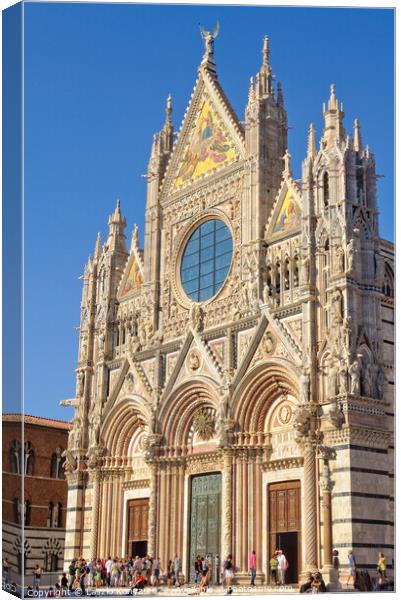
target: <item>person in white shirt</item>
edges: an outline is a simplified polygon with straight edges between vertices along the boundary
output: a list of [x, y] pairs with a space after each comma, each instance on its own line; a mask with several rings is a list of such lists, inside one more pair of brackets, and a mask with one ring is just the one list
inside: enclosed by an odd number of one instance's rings
[[287, 560], [282, 550], [279, 550], [279, 553], [277, 554], [278, 566], [278, 578], [280, 586], [285, 584], [285, 573], [288, 566]]
[[106, 570], [107, 582], [107, 584], [110, 588], [111, 580], [111, 572], [112, 566], [114, 561], [111, 558], [111, 556], [109, 556], [108, 559], [105, 564]]

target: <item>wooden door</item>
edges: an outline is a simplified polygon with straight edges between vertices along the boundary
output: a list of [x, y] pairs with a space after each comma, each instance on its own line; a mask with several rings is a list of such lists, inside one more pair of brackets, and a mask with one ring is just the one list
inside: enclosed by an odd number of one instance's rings
[[130, 556], [133, 542], [147, 541], [148, 535], [148, 523], [149, 499], [145, 499], [137, 499], [128, 501], [127, 519], [128, 523], [127, 532], [128, 530], [127, 541], [127, 552]]
[[286, 555], [289, 565], [289, 578], [293, 580], [287, 583], [297, 582], [301, 567], [301, 493], [300, 482], [299, 480], [270, 484], [268, 492], [269, 496], [269, 546], [270, 558], [278, 547], [283, 546], [282, 549]]

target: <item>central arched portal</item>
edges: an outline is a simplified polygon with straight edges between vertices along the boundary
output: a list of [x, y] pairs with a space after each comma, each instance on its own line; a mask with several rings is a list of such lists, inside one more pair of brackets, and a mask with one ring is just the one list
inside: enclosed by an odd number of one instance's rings
[[212, 573], [212, 583], [219, 583], [219, 568], [221, 553], [220, 545], [221, 537], [221, 507], [222, 473], [211, 473], [191, 476], [190, 482], [189, 551], [189, 558], [188, 573], [190, 582], [194, 580], [194, 563], [197, 556], [208, 558]]

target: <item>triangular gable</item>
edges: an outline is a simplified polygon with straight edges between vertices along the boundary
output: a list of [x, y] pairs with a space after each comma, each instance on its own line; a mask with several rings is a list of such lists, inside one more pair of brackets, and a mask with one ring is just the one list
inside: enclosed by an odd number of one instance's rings
[[212, 380], [219, 385], [223, 384], [222, 372], [220, 366], [207, 345], [201, 338], [196, 331], [190, 328], [180, 350], [174, 367], [169, 378], [166, 382], [163, 392], [163, 397], [166, 398], [175, 387], [186, 381], [190, 381], [195, 377], [204, 377]]
[[267, 240], [285, 237], [290, 234], [300, 231], [301, 227], [301, 198], [298, 190], [291, 180], [285, 178], [278, 193], [276, 201], [274, 204], [271, 216], [266, 227], [266, 238]]
[[162, 188], [162, 193], [177, 192], [196, 182], [202, 177], [211, 175], [223, 167], [230, 165], [245, 156], [244, 134], [237, 118], [218, 82], [210, 77], [207, 73], [201, 72], [189, 105], [174, 149], [168, 165]]
[[153, 390], [140, 364], [130, 358], [125, 358], [111, 391], [105, 407], [104, 416], [106, 416], [111, 410], [115, 404], [128, 395], [134, 394], [139, 396], [149, 403], [150, 407], [150, 401]]
[[201, 108], [196, 117], [188, 137], [186, 147], [179, 164], [173, 187], [175, 189], [189, 183], [225, 164], [228, 164], [234, 161], [238, 155], [234, 142], [230, 139], [230, 135], [215, 110], [209, 98], [205, 95], [202, 100]]
[[134, 248], [129, 256], [125, 270], [120, 283], [118, 294], [118, 299], [125, 299], [139, 291], [143, 282], [143, 267], [141, 258], [138, 251]]

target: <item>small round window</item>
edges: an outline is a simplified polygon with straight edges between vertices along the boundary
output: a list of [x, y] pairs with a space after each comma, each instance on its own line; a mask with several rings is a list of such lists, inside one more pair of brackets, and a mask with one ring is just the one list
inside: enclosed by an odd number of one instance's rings
[[233, 250], [233, 244], [230, 230], [223, 221], [215, 219], [206, 221], [196, 229], [187, 242], [182, 258], [180, 270], [181, 282], [183, 288], [188, 297], [195, 302], [205, 301], [213, 297], [222, 287], [230, 269]]

